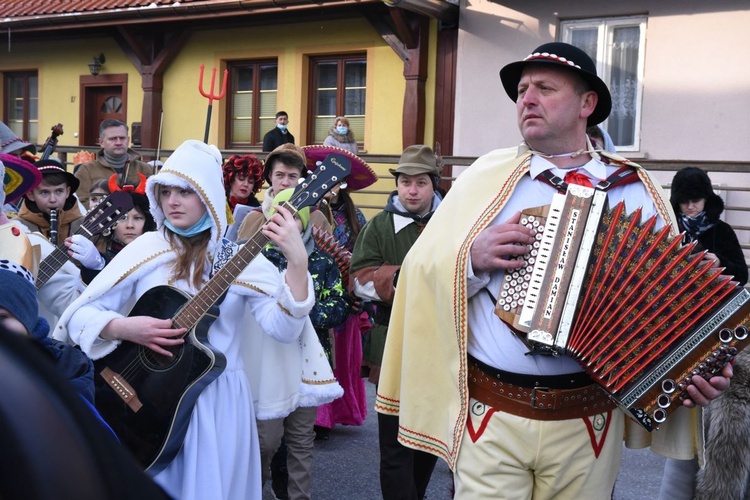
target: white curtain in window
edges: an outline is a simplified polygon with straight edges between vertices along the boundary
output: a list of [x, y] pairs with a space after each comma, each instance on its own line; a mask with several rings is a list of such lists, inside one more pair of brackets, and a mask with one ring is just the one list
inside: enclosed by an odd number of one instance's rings
[[635, 141], [635, 127], [638, 86], [638, 67], [640, 32], [639, 26], [614, 27], [613, 34], [612, 59], [610, 83], [610, 89], [612, 96], [612, 111], [610, 115], [607, 128], [610, 135], [616, 145], [632, 145]]

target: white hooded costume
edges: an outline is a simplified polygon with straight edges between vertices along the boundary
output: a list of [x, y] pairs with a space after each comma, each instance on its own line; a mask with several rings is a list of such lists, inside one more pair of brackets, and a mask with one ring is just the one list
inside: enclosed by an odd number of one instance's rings
[[[312, 282], [308, 275], [308, 296], [304, 302], [295, 302], [283, 278], [272, 264], [259, 254], [235, 280], [220, 306], [220, 315], [209, 329], [208, 340], [226, 356], [226, 368], [199, 396], [194, 407], [183, 446], [173, 461], [153, 478], [173, 497], [183, 499], [261, 499], [260, 462], [255, 417], [270, 418], [286, 415], [299, 406], [315, 406], [336, 399], [343, 392], [335, 380], [307, 315], [315, 301]], [[147, 180], [147, 194], [158, 230], [143, 235], [124, 248], [64, 313], [54, 332], [55, 338], [78, 344], [91, 358], [98, 359], [113, 351], [120, 342], [100, 338], [99, 333], [112, 319], [124, 317], [143, 293], [157, 285], [170, 285], [192, 294], [196, 292], [187, 281], [171, 282], [172, 264], [177, 255], [165, 235], [164, 214], [158, 203], [158, 185], [190, 188], [198, 193], [213, 223], [207, 253], [213, 257], [211, 269], [215, 270], [235, 254], [236, 247], [220, 237], [226, 228], [225, 197], [221, 171], [221, 154], [215, 147], [193, 140], [184, 143], [171, 155], [160, 172]]]

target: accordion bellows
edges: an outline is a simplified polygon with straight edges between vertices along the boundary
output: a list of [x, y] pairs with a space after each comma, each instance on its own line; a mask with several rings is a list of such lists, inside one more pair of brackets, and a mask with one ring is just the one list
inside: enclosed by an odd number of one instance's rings
[[750, 294], [703, 258], [703, 252], [695, 253], [693, 244], [683, 245], [681, 236], [671, 236], [668, 226], [657, 230], [655, 216], [642, 223], [640, 209], [627, 216], [623, 202], [610, 209], [606, 209], [606, 192], [572, 185], [567, 195], [556, 195], [546, 217], [537, 215], [548, 210], [533, 209], [522, 221], [538, 227], [541, 235], [532, 256], [533, 264], [506, 274], [496, 310], [497, 315], [515, 329], [525, 333], [533, 349], [552, 354], [565, 353], [577, 360], [588, 374], [643, 427], [651, 431], [682, 403], [691, 377], [698, 376], [709, 378], [749, 342]]

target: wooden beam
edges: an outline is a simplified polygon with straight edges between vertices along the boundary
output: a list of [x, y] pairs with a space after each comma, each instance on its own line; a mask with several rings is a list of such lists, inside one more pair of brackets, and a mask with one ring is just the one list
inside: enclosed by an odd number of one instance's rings
[[141, 119], [141, 143], [143, 148], [156, 148], [159, 134], [159, 124], [162, 108], [163, 76], [166, 69], [179, 53], [184, 46], [189, 36], [188, 30], [163, 31], [155, 30], [138, 30], [128, 27], [119, 27], [114, 37], [118, 44], [141, 76], [141, 86], [144, 92]]
[[413, 49], [417, 47], [419, 43], [419, 33], [417, 30], [418, 20], [414, 19], [407, 11], [397, 8], [391, 8], [389, 12], [395, 28], [396, 33], [407, 49]]
[[409, 57], [409, 52], [405, 45], [393, 28], [385, 19], [375, 14], [368, 12], [363, 12], [363, 15], [367, 20], [402, 61], [406, 61]]
[[409, 58], [404, 63], [404, 77], [406, 81], [402, 122], [402, 145], [404, 149], [412, 144], [424, 144], [425, 114], [425, 87], [427, 76], [429, 19], [422, 17], [416, 20], [415, 27], [417, 31], [417, 46], [409, 50]]

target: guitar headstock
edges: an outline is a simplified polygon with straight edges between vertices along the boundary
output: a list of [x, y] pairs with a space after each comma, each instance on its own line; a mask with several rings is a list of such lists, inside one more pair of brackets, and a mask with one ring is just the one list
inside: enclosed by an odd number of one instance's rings
[[113, 225], [133, 208], [133, 201], [131, 196], [128, 192], [122, 191], [117, 191], [112, 193], [87, 214], [82, 225], [92, 235], [99, 234]]
[[297, 186], [288, 203], [298, 210], [308, 206], [314, 206], [322, 199], [323, 195], [336, 185], [344, 180], [351, 172], [351, 161], [344, 154], [332, 153], [327, 156], [316, 170], [305, 178], [304, 181]]

